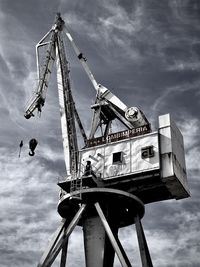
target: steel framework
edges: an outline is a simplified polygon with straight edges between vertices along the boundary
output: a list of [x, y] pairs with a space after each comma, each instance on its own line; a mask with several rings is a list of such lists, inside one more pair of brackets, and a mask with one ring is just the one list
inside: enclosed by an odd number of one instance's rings
[[37, 267], [50, 267], [61, 251], [60, 267], [65, 267], [66, 265], [68, 241], [70, 235], [76, 226], [78, 225], [83, 227], [85, 242], [85, 248], [86, 266], [89, 267], [109, 267], [113, 266], [115, 252], [122, 267], [131, 267], [131, 264], [118, 237], [118, 229], [131, 224], [135, 224], [138, 240], [142, 264], [143, 267], [153, 267], [141, 221], [144, 214], [144, 204], [135, 196], [120, 190], [103, 188], [82, 189], [82, 200], [78, 199], [79, 192], [76, 192], [63, 196], [60, 201], [58, 207], [58, 211], [63, 218], [64, 216], [62, 223], [56, 231], [53, 238], [41, 259]]

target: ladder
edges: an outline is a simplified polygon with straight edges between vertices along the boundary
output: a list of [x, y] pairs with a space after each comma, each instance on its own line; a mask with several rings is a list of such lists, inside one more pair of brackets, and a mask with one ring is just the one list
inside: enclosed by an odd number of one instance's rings
[[70, 190], [70, 194], [73, 194], [74, 192], [78, 192], [77, 193], [75, 197], [76, 198], [81, 199], [82, 187], [82, 176], [80, 171], [78, 171], [76, 172], [74, 168], [72, 171], [71, 169], [71, 175]]
[[82, 193], [82, 178], [81, 176], [79, 177], [71, 177], [70, 190], [70, 194], [73, 194], [74, 192], [78, 193], [73, 197], [80, 199], [81, 199]]

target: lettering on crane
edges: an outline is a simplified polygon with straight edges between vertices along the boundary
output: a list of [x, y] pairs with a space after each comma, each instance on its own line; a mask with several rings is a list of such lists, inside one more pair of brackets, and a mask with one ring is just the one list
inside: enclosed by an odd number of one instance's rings
[[89, 139], [88, 142], [87, 147], [90, 147], [104, 144], [109, 143], [110, 143], [137, 136], [146, 134], [151, 132], [151, 129], [149, 124], [147, 125], [135, 128], [128, 130], [123, 131], [111, 134], [106, 137], [103, 136], [92, 139]]
[[154, 157], [154, 153], [155, 155], [154, 150], [154, 149], [152, 145], [151, 146], [147, 146], [141, 149], [141, 155], [142, 159], [146, 159], [149, 158]]

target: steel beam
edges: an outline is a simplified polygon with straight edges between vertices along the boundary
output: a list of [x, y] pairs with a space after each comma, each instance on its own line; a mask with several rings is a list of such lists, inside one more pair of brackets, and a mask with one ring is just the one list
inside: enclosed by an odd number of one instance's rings
[[53, 235], [53, 237], [44, 253], [43, 254], [39, 263], [37, 266], [38, 267], [42, 267], [45, 262], [49, 256], [58, 240], [60, 236], [64, 229], [66, 221], [67, 220], [63, 219], [60, 226], [57, 229]]
[[49, 254], [48, 252], [48, 258], [40, 265], [37, 267], [50, 267], [63, 247], [67, 244], [68, 240], [69, 237], [72, 232], [78, 223], [81, 216], [84, 210], [85, 210], [86, 204], [83, 204], [78, 211], [68, 226], [65, 232], [60, 238], [54, 246], [53, 249], [52, 248]]
[[147, 243], [144, 232], [139, 216], [136, 216], [135, 219], [135, 224], [137, 235], [138, 241], [140, 252], [141, 259], [142, 263], [142, 267], [153, 267], [153, 266]]
[[48, 260], [46, 265], [42, 267], [50, 267], [56, 258], [60, 251], [65, 245], [68, 241], [68, 238], [78, 223], [81, 216], [84, 210], [85, 210], [86, 204], [83, 204], [78, 211], [72, 220], [67, 228], [64, 237], [59, 240], [54, 249]]
[[62, 249], [61, 256], [60, 267], [66, 267], [67, 252], [68, 246], [68, 239], [67, 241], [63, 247]]
[[130, 267], [131, 265], [127, 257], [124, 256], [124, 250], [122, 253], [121, 246], [119, 246], [118, 242], [115, 237], [110, 227], [102, 210], [98, 202], [97, 202], [94, 204], [98, 214], [102, 222], [106, 232], [115, 251], [118, 257], [120, 262], [123, 267]]

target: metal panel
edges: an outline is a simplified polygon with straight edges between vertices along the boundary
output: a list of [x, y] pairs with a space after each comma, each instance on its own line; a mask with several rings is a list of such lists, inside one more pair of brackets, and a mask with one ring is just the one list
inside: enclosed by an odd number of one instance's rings
[[[131, 140], [131, 173], [135, 173], [153, 170], [153, 169], [157, 169], [160, 167], [159, 160], [158, 140], [158, 135], [159, 134], [155, 133], [139, 138], [135, 138]], [[154, 156], [152, 157], [147, 158], [143, 159], [141, 156], [141, 149], [149, 146], [153, 146]]]
[[[124, 175], [125, 174], [129, 174], [130, 172], [130, 141], [128, 138], [128, 140], [121, 142], [114, 143], [110, 144], [107, 144], [105, 147], [105, 161], [104, 178], [108, 177]], [[113, 153], [118, 153], [116, 152], [121, 152], [122, 154], [122, 162], [120, 163], [113, 164]]]
[[187, 197], [189, 196], [189, 192], [187, 180], [185, 161], [185, 157], [183, 139], [182, 135], [175, 123], [171, 118], [170, 113], [159, 117], [159, 122], [160, 144], [160, 149], [162, 164], [161, 175], [163, 180], [165, 181], [168, 188], [172, 195], [177, 199]]
[[179, 130], [176, 126], [172, 126], [174, 127], [171, 127], [172, 148], [173, 156], [172, 161], [173, 159], [174, 172], [176, 176], [177, 177], [178, 177], [180, 182], [182, 183], [185, 188], [188, 188], [187, 178], [186, 171], [185, 157], [184, 148], [183, 139], [182, 135]]
[[[101, 177], [105, 179], [111, 177], [127, 175], [134, 173], [149, 171], [156, 169], [159, 169], [160, 165], [159, 162], [158, 139], [158, 134], [156, 131], [155, 133], [144, 135], [139, 137], [129, 138], [129, 139], [98, 146], [83, 150], [80, 153], [80, 160], [82, 168], [86, 165], [86, 161], [90, 159], [94, 172], [101, 173]], [[147, 147], [152, 145], [154, 154], [152, 157], [142, 158], [141, 153], [142, 148]], [[122, 162], [117, 163], [113, 163], [113, 154], [121, 151], [122, 155]]]
[[160, 135], [160, 151], [162, 163], [161, 175], [163, 178], [173, 176], [174, 172], [173, 173], [172, 155], [172, 150], [171, 133], [170, 126], [168, 126], [159, 129]]
[[92, 168], [95, 173], [97, 174], [101, 174], [101, 178], [103, 176], [103, 172], [105, 163], [104, 164], [105, 159], [104, 152], [104, 147], [92, 147], [94, 148], [87, 150], [89, 149], [83, 150], [80, 153], [80, 165], [81, 173], [84, 173], [84, 171], [87, 161], [91, 161]]

